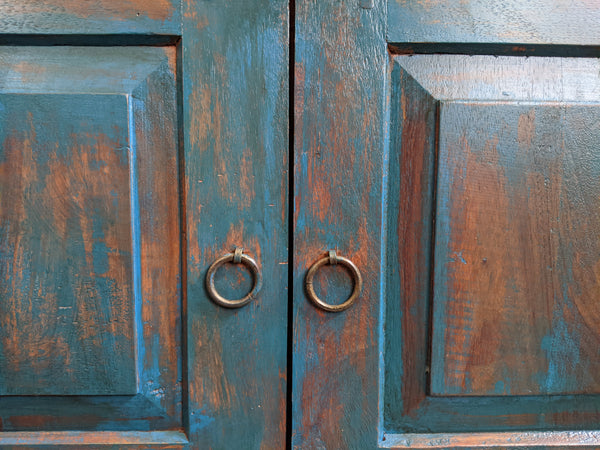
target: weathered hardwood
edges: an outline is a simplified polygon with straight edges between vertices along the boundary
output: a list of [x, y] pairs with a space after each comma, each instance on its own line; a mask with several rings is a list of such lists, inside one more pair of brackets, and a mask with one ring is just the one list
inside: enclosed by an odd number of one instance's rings
[[[190, 427], [190, 439], [202, 448], [279, 449], [285, 447], [286, 417], [286, 393], [288, 233], [288, 2], [284, 0], [224, 1], [195, 0], [184, 2], [184, 30], [182, 46], [183, 80], [187, 253], [188, 366]], [[205, 275], [211, 263], [221, 255], [232, 251], [235, 246], [240, 246], [257, 261], [265, 281], [257, 298], [241, 309], [227, 310], [210, 301], [205, 289]], [[221, 270], [220, 292], [232, 299], [243, 297], [248, 286], [240, 272], [229, 265]]]
[[383, 442], [382, 448], [404, 449], [409, 448], [429, 448], [434, 449], [439, 448], [443, 449], [452, 448], [519, 448], [538, 449], [569, 448], [596, 448], [600, 437], [600, 433], [596, 431], [569, 432], [529, 432], [507, 433], [472, 433], [454, 434], [450, 433], [430, 434], [413, 434], [391, 435]]
[[97, 448], [109, 448], [146, 449], [150, 448], [165, 449], [180, 449], [185, 448], [188, 441], [184, 433], [180, 431], [168, 431], [158, 432], [154, 431], [140, 432], [121, 432], [109, 431], [87, 432], [66, 432], [27, 432], [23, 433], [7, 432], [0, 434], [0, 446], [23, 449], [24, 448], [36, 448], [52, 446], [71, 447], [84, 445], [86, 449]]
[[[386, 1], [375, 1], [372, 9], [363, 8], [366, 2], [296, 1], [295, 122], [294, 233], [293, 390], [292, 397], [293, 415], [292, 448], [375, 448], [378, 436], [379, 338], [382, 258], [381, 254], [384, 150], [386, 59], [384, 33]], [[309, 267], [330, 248], [354, 262], [362, 273], [364, 284], [362, 295], [349, 310], [338, 313], [329, 313], [316, 309], [304, 294], [304, 277]], [[315, 285], [320, 297], [330, 302], [342, 303], [351, 291], [350, 279], [341, 268], [323, 267], [317, 274]]]
[[551, 1], [541, 0], [522, 1], [518, 0], [505, 0], [500, 2], [493, 0], [444, 1], [438, 0], [389, 0], [388, 42], [441, 43], [474, 43], [495, 44], [499, 43], [518, 44], [549, 44], [600, 45], [600, 9], [596, 3], [587, 1], [555, 0]]
[[5, 431], [84, 430], [154, 430], [182, 428], [182, 360], [180, 279], [179, 166], [175, 48], [4, 47], [0, 51], [2, 85], [0, 89], [2, 146], [0, 150], [1, 291], [2, 394], [12, 396], [0, 398], [0, 428]]
[[433, 327], [431, 369], [431, 393], [442, 395], [532, 395], [539, 394], [600, 393], [600, 275], [598, 268], [600, 221], [600, 169], [596, 147], [600, 141], [600, 104], [489, 104], [475, 101], [440, 105], [439, 146], [433, 308]]
[[181, 13], [180, 2], [175, 0], [92, 0], [88, 1], [68, 0], [0, 0], [0, 33], [5, 34], [59, 35], [72, 34], [84, 35], [81, 39], [85, 39], [85, 35], [96, 34], [102, 35], [123, 33], [130, 34], [154, 34], [181, 35]]
[[[512, 446], [505, 434], [482, 435], [479, 431], [531, 430], [521, 436], [528, 446], [597, 445], [596, 435], [583, 433], [547, 435], [536, 430], [594, 430], [600, 422], [600, 402], [597, 394], [598, 334], [594, 319], [597, 314], [597, 216], [598, 192], [596, 147], [600, 140], [598, 59], [499, 57], [452, 55], [395, 56], [392, 77], [389, 191], [385, 373], [384, 447], [421, 446]], [[427, 436], [430, 431], [464, 433]]]
[[135, 362], [133, 268], [129, 179], [127, 99], [124, 95], [36, 95], [2, 94], [0, 98], [1, 146], [0, 153], [0, 299], [0, 395], [74, 395], [135, 394], [137, 387]]

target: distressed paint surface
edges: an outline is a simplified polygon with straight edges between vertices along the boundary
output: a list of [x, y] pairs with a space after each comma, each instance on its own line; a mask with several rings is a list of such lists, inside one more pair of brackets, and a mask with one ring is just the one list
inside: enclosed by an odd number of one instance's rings
[[[288, 39], [289, 17], [288, 2], [283, 0], [227, 1], [192, 0], [184, 2], [184, 25], [182, 50], [183, 80], [187, 254], [188, 365], [190, 438], [196, 448], [280, 449], [285, 447], [286, 419], [286, 393], [288, 234]], [[226, 310], [210, 301], [205, 289], [205, 275], [213, 261], [238, 246], [244, 247], [244, 251], [256, 260], [263, 274], [263, 287], [257, 298], [241, 309]], [[245, 295], [248, 280], [230, 264], [220, 270], [219, 292], [233, 299]]]
[[154, 431], [144, 432], [114, 432], [109, 431], [89, 432], [69, 432], [31, 432], [21, 433], [7, 432], [0, 434], [0, 446], [22, 449], [28, 447], [40, 448], [40, 445], [47, 446], [83, 446], [87, 449], [94, 448], [121, 448], [125, 445], [127, 449], [137, 448], [144, 449], [149, 448], [172, 449], [182, 449], [188, 442], [184, 433], [180, 431], [174, 431], [158, 432]]
[[165, 62], [165, 51], [169, 52], [170, 66], [175, 65], [175, 55], [170, 48], [134, 47], [129, 46], [119, 47], [97, 47], [59, 46], [40, 47], [30, 46], [0, 46], [0, 69], [1, 91], [7, 93], [72, 94], [76, 93], [97, 94], [108, 94], [131, 93]]
[[69, 0], [22, 0], [15, 2], [8, 0], [0, 0], [0, 33], [35, 34], [115, 34], [119, 33], [138, 34], [164, 34], [179, 35], [181, 26], [180, 2], [176, 0], [91, 0], [87, 1]]
[[136, 313], [137, 348], [139, 393], [162, 408], [175, 423], [182, 424], [183, 376], [183, 313], [181, 287], [181, 248], [183, 241], [181, 237], [179, 170], [180, 159], [177, 100], [176, 48], [171, 47], [157, 50], [164, 58], [139, 83], [129, 96], [130, 134], [137, 164], [136, 173], [130, 173], [130, 183], [134, 187], [137, 200], [138, 215], [132, 217], [134, 231], [138, 227], [139, 256]]
[[536, 432], [500, 433], [465, 433], [461, 434], [445, 433], [439, 433], [392, 435], [383, 443], [383, 448], [403, 449], [408, 448], [429, 448], [433, 449], [462, 448], [506, 448], [549, 449], [572, 448], [595, 448], [600, 438], [600, 434], [596, 431], [587, 431], [575, 432], [570, 431], [566, 432]]
[[0, 395], [77, 395], [134, 394], [137, 388], [134, 352], [132, 246], [130, 221], [129, 164], [127, 148], [127, 100], [125, 96], [1, 95], [0, 100], [0, 285]]
[[386, 261], [385, 365], [384, 418], [387, 429], [393, 429], [416, 410], [426, 398], [428, 385], [427, 369], [429, 353], [430, 275], [432, 222], [436, 144], [437, 101], [423, 86], [423, 80], [413, 78], [405, 68], [404, 59], [394, 61], [391, 83], [390, 131], [390, 152], [388, 182], [387, 250]]
[[[597, 93], [597, 59], [493, 57], [453, 55], [395, 56], [392, 77], [387, 274], [384, 415], [386, 433], [380, 445], [389, 448], [444, 446], [487, 447], [522, 445], [497, 432], [519, 430], [518, 436], [531, 448], [598, 445], [593, 434], [580, 433], [545, 435], [542, 430], [594, 430], [600, 422], [600, 397], [594, 393], [596, 370], [586, 370], [597, 363], [597, 335], [591, 322], [597, 310], [595, 295], [597, 247], [594, 217], [597, 185], [595, 149], [598, 140]], [[518, 365], [541, 365], [546, 370], [535, 379], [537, 392], [545, 379], [556, 394], [567, 383], [583, 385], [584, 395], [513, 395], [507, 390], [486, 395], [445, 395], [450, 391], [440, 382], [445, 370], [441, 362], [451, 361], [455, 353], [447, 347], [469, 336], [474, 347], [464, 353], [465, 371], [484, 360], [497, 348], [513, 348], [491, 360], [490, 366], [473, 368], [471, 375], [481, 379], [516, 360], [510, 353], [522, 351]], [[470, 306], [487, 312], [486, 325], [473, 327], [467, 315], [439, 308], [454, 303], [449, 286], [483, 290], [496, 299], [492, 282], [506, 283], [501, 267], [528, 279], [533, 286], [526, 297], [503, 314], [500, 306], [487, 307], [479, 299]], [[458, 235], [475, 248], [484, 243], [503, 254], [486, 278], [481, 269], [465, 268], [465, 252], [453, 246]], [[569, 280], [569, 290], [535, 274], [547, 268], [534, 258], [526, 265], [523, 259], [506, 257], [506, 252], [526, 251], [535, 247], [537, 255], [556, 256], [553, 270]], [[431, 343], [429, 337], [432, 294], [430, 280], [433, 275], [436, 294], [432, 299], [438, 325], [451, 323], [464, 328], [449, 336], [434, 332]], [[551, 337], [538, 342], [543, 348], [520, 350], [519, 342], [534, 342], [540, 327], [522, 323], [535, 315]], [[502, 215], [520, 217], [526, 223], [499, 239]], [[570, 376], [551, 378], [545, 358], [567, 361], [579, 352], [579, 364], [555, 363], [556, 373]], [[562, 248], [549, 238], [548, 224], [555, 224], [566, 247], [562, 253], [549, 250]], [[577, 347], [565, 344], [566, 330], [586, 330]], [[490, 172], [506, 177], [505, 191], [499, 188]], [[450, 201], [449, 179], [466, 190], [453, 190], [456, 203]], [[432, 237], [436, 228], [435, 271], [432, 266]], [[551, 303], [543, 307], [529, 303], [541, 296]], [[456, 219], [454, 235], [441, 228]], [[581, 313], [565, 306], [570, 302], [582, 303]], [[511, 193], [510, 205], [503, 208], [497, 202]], [[430, 389], [429, 348], [433, 344], [431, 375], [433, 384]], [[555, 313], [562, 314], [566, 327], [557, 326]], [[495, 336], [488, 334], [497, 327], [506, 331]], [[484, 157], [495, 147], [498, 158]], [[437, 175], [437, 212], [433, 202]], [[547, 175], [537, 184], [538, 172]], [[561, 196], [563, 201], [542, 201]], [[549, 220], [553, 213], [563, 221]], [[549, 291], [557, 294], [556, 300], [549, 298]], [[468, 173], [469, 164], [480, 164]], [[476, 431], [496, 432], [486, 436]], [[437, 390], [445, 396], [431, 396]], [[439, 162], [434, 160], [439, 146]], [[485, 214], [472, 214], [484, 208]]]
[[474, 43], [549, 44], [600, 45], [600, 9], [597, 3], [591, 0], [575, 2], [568, 0], [555, 0], [550, 2], [543, 0], [532, 0], [528, 1], [510, 0], [499, 2], [492, 0], [465, 0], [456, 2], [439, 0], [389, 0], [388, 42], [443, 43], [447, 42]]
[[493, 105], [471, 102], [441, 104], [434, 281], [431, 386], [432, 395], [512, 395], [598, 393], [600, 386], [600, 269], [598, 236], [600, 232], [600, 161], [596, 152], [600, 139], [600, 105], [559, 104]]
[[[383, 35], [386, 1], [375, 1], [373, 10], [361, 8], [358, 2], [310, 1], [296, 1], [296, 20], [294, 184], [294, 269], [292, 436], [292, 448], [364, 449], [375, 448], [377, 443], [379, 338], [382, 198], [382, 170], [384, 163], [384, 90], [386, 79], [386, 48]], [[340, 313], [327, 313], [315, 308], [304, 294], [304, 278], [309, 267], [330, 249], [335, 249], [339, 254], [352, 260], [362, 273], [364, 284], [362, 295], [350, 309]], [[339, 303], [345, 300], [351, 288], [349, 277], [340, 268], [326, 268], [317, 287], [322, 298]]]
[[[182, 365], [178, 139], [175, 48], [156, 48], [4, 47], [1, 52], [3, 85], [0, 90], [3, 144], [0, 168], [2, 239], [2, 257], [11, 259], [2, 265], [3, 279], [10, 274], [15, 282], [2, 284], [4, 300], [10, 288], [13, 301], [3, 317], [11, 320], [18, 315], [17, 331], [5, 336], [3, 350], [27, 330], [27, 341], [20, 342], [19, 356], [32, 366], [29, 374], [14, 376], [15, 368], [25, 369], [25, 364], [6, 363], [20, 387], [9, 397], [0, 397], [0, 429], [25, 436], [27, 431], [52, 430], [89, 430], [82, 442], [94, 442], [91, 430], [162, 430], [182, 427]], [[116, 383], [124, 372], [130, 377], [126, 391]], [[24, 382], [29, 378], [38, 377], [29, 389]], [[92, 344], [100, 347], [103, 354], [87, 349]], [[17, 234], [8, 229], [20, 223]], [[22, 293], [16, 306], [14, 292]], [[82, 277], [83, 289], [76, 289]], [[64, 301], [74, 303], [62, 309]], [[49, 365], [54, 373], [44, 373]], [[86, 336], [76, 331], [81, 326]]]

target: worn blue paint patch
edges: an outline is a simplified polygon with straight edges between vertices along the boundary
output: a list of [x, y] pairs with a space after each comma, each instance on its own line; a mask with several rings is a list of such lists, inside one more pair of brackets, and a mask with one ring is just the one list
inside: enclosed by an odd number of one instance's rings
[[196, 411], [191, 414], [190, 428], [190, 432], [193, 434], [197, 433], [209, 426], [215, 422], [215, 418], [206, 414], [206, 412], [202, 413], [200, 411], [205, 411], [202, 407], [199, 411]]
[[570, 327], [559, 310], [555, 308], [553, 316], [552, 329], [552, 333], [542, 338], [541, 347], [545, 353], [548, 360], [548, 372], [540, 381], [546, 392], [569, 392], [578, 388], [577, 379], [574, 374], [577, 373], [572, 369], [580, 363], [580, 337], [578, 332]]
[[510, 395], [510, 390], [503, 380], [497, 381], [494, 387], [494, 393], [497, 395], [506, 395], [506, 394]]
[[109, 264], [108, 255], [110, 250], [104, 242], [94, 242], [92, 251], [93, 259], [93, 264], [94, 270], [98, 275], [102, 275], [109, 271]]

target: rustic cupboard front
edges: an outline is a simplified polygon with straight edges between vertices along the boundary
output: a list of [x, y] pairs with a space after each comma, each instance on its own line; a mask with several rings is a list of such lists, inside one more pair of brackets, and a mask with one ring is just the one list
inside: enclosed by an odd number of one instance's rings
[[[0, 2], [0, 448], [120, 448], [305, 449], [600, 447], [600, 8], [592, 2], [542, 1], [277, 0], [229, 1], [56, 0]], [[259, 287], [240, 308], [218, 300], [240, 298]], [[337, 311], [329, 312], [308, 299], [313, 293]], [[346, 310], [339, 305], [360, 290], [360, 295]], [[322, 267], [306, 277], [317, 260]]]

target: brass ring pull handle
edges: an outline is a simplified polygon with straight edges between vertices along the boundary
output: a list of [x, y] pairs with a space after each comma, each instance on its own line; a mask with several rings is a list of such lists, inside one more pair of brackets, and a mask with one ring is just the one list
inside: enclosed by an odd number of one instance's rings
[[[329, 255], [320, 259], [311, 266], [307, 273], [305, 281], [306, 293], [310, 300], [318, 307], [329, 312], [340, 312], [349, 308], [355, 301], [359, 297], [362, 290], [363, 282], [360, 271], [354, 263], [348, 259], [337, 255], [334, 250], [330, 250]], [[335, 265], [339, 264], [343, 265], [349, 269], [352, 275], [354, 285], [352, 293], [348, 299], [344, 303], [337, 305], [329, 304], [323, 301], [316, 295], [313, 284], [313, 279], [315, 274], [319, 268], [327, 264]]]
[[[226, 308], [238, 308], [247, 304], [256, 297], [262, 286], [262, 276], [256, 262], [250, 257], [243, 253], [243, 248], [237, 247], [234, 252], [226, 254], [215, 260], [209, 268], [206, 277], [206, 288], [211, 299], [217, 304]], [[230, 300], [223, 297], [218, 293], [215, 287], [214, 279], [217, 269], [224, 264], [230, 262], [237, 264], [243, 263], [250, 269], [253, 279], [253, 288], [246, 296], [238, 300]]]

